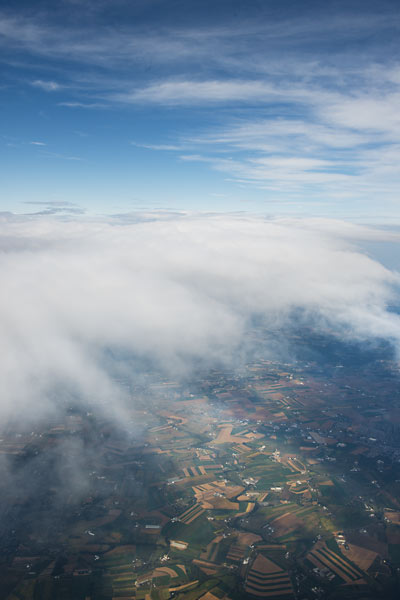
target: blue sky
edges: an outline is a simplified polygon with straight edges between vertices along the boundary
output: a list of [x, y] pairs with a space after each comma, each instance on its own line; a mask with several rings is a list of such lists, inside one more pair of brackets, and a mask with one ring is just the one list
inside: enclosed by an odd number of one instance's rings
[[399, 2], [334, 2], [248, 1], [61, 0], [49, 2], [2, 2], [0, 13], [0, 53], [2, 69], [0, 147], [1, 155], [0, 210], [22, 213], [41, 212], [117, 214], [133, 210], [166, 209], [220, 211], [244, 211], [267, 214], [312, 215], [382, 223], [399, 222], [400, 146], [400, 97]]

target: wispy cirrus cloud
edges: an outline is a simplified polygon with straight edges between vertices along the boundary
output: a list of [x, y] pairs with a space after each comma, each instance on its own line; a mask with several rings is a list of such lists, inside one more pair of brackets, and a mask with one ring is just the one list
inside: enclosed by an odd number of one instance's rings
[[57, 152], [51, 151], [46, 150], [46, 151], [41, 152], [41, 156], [49, 158], [53, 158], [65, 160], [70, 161], [82, 161], [81, 157]]
[[[271, 19], [267, 8], [253, 7], [249, 4], [248, 14], [236, 20], [234, 14], [194, 25], [192, 20], [177, 27], [173, 18], [162, 21], [153, 20], [151, 30], [137, 18], [128, 19], [114, 27], [108, 25], [107, 16], [94, 20], [91, 15], [85, 14], [85, 6], [81, 7], [81, 18], [78, 22], [51, 10], [32, 17], [31, 13], [8, 10], [1, 13], [0, 26], [1, 43], [2, 47], [28, 51], [33, 55], [57, 59], [64, 57], [82, 63], [109, 65], [124, 62], [132, 64], [139, 60], [184, 64], [191, 61], [208, 59], [207, 70], [216, 65], [245, 72], [280, 73], [289, 58], [294, 65], [298, 60], [299, 45], [311, 54], [307, 62], [319, 65], [311, 51], [318, 47], [318, 54], [332, 54], [332, 38], [344, 44], [361, 42], [378, 31], [385, 32], [388, 39], [393, 37], [395, 29], [399, 27], [399, 19], [393, 11], [383, 7], [379, 14], [365, 6], [362, 14], [350, 5], [347, 11], [322, 12], [309, 9], [314, 14], [312, 19], [306, 8], [302, 16], [296, 12], [278, 13]], [[383, 50], [380, 39], [369, 39], [369, 45], [376, 53]], [[343, 57], [347, 51], [338, 51], [336, 46], [335, 53]], [[333, 63], [324, 66], [324, 72], [328, 72]], [[268, 50], [268, 63], [263, 51]], [[362, 61], [364, 57], [358, 56], [356, 62]]]
[[139, 143], [131, 140], [130, 144], [136, 147], [159, 151], [181, 151], [184, 149], [184, 145], [161, 144], [149, 144]]
[[[186, 139], [186, 150], [181, 158], [186, 161], [198, 161], [208, 163], [215, 169], [225, 173], [238, 182], [254, 185], [267, 191], [289, 193], [297, 196], [321, 196], [321, 189], [326, 198], [377, 198], [395, 199], [400, 185], [400, 177], [397, 165], [400, 141], [400, 120], [397, 109], [400, 97], [400, 88], [390, 72], [386, 78], [381, 72], [374, 80], [369, 71], [356, 89], [336, 90], [315, 84], [305, 89], [295, 88], [286, 92], [285, 87], [274, 89], [262, 99], [264, 110], [274, 105], [274, 113], [260, 119], [260, 110], [251, 116], [245, 111], [237, 118], [226, 119], [225, 125]], [[390, 91], [382, 91], [383, 79]]]
[[[78, 22], [70, 15], [71, 4], [66, 3], [61, 11], [42, 11], [40, 15], [10, 9], [0, 14], [0, 42], [4, 63], [17, 70], [28, 64], [30, 76], [22, 79], [46, 94], [43, 101], [57, 104], [58, 115], [92, 109], [91, 118], [97, 111], [113, 109], [114, 114], [140, 114], [140, 119], [149, 117], [149, 127], [126, 133], [125, 146], [134, 137], [136, 147], [150, 150], [180, 152], [185, 158], [178, 166], [196, 159], [241, 185], [262, 190], [268, 195], [289, 193], [292, 200], [300, 198], [372, 199], [376, 193], [394, 203], [400, 183], [395, 164], [400, 142], [400, 122], [397, 108], [400, 101], [400, 68], [396, 52], [392, 51], [399, 34], [399, 18], [388, 2], [379, 11], [364, 5], [361, 12], [356, 2], [337, 10], [305, 7], [302, 14], [287, 7], [272, 14], [268, 8], [250, 2], [249, 11], [238, 19], [232, 14], [224, 13], [224, 19], [208, 17], [203, 6], [201, 19], [164, 17], [158, 21], [141, 16], [143, 7], [123, 7], [136, 18], [109, 21], [106, 4], [95, 8], [84, 5]], [[159, 131], [152, 131], [152, 111], [159, 112]]]
[[323, 118], [335, 125], [357, 131], [365, 131], [371, 134], [377, 134], [387, 140], [399, 139], [400, 131], [400, 117], [398, 109], [400, 102], [400, 85], [395, 83], [390, 91], [381, 91], [374, 86], [371, 91], [366, 89], [352, 94], [346, 97], [342, 97], [339, 101], [332, 101], [324, 109], [320, 108], [319, 112], [323, 112]]
[[60, 102], [59, 101], [58, 106], [62, 106], [70, 108], [82, 108], [86, 109], [107, 108], [107, 104], [98, 102], [86, 102], [68, 101], [70, 102], [66, 101], [64, 102]]
[[35, 81], [30, 82], [32, 86], [36, 87], [48, 92], [53, 92], [61, 90], [64, 86], [54, 81], [35, 80]]
[[158, 82], [148, 86], [128, 92], [111, 95], [109, 99], [121, 102], [134, 103], [153, 102], [157, 104], [178, 106], [183, 105], [200, 105], [218, 103], [232, 103], [253, 101], [262, 103], [273, 97], [282, 97], [283, 92], [267, 82], [260, 81], [222, 80], [197, 81], [192, 80], [184, 81], [170, 81]]

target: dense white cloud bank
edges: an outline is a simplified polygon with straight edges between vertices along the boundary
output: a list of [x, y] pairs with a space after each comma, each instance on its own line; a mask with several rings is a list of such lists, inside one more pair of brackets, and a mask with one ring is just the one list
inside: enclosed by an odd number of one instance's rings
[[55, 399], [67, 391], [92, 402], [104, 403], [116, 410], [124, 394], [110, 375], [108, 350], [148, 360], [176, 376], [195, 362], [228, 360], [240, 348], [251, 319], [259, 315], [276, 329], [286, 329], [298, 308], [314, 324], [328, 327], [343, 336], [365, 339], [381, 336], [396, 343], [400, 341], [400, 319], [386, 308], [393, 302], [400, 277], [357, 249], [357, 241], [386, 239], [394, 236], [334, 221], [308, 220], [267, 220], [259, 218], [221, 215], [167, 215], [130, 219], [116, 218], [104, 221], [3, 218], [0, 240], [0, 271], [3, 292], [0, 299], [1, 350], [0, 377], [2, 382], [1, 417], [44, 414], [53, 409]]

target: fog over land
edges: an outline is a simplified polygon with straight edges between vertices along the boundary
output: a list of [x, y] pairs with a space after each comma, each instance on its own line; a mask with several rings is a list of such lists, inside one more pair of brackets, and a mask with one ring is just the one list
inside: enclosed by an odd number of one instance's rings
[[351, 340], [385, 339], [397, 346], [400, 340], [400, 318], [389, 307], [395, 305], [400, 277], [362, 251], [362, 243], [396, 242], [397, 234], [337, 221], [318, 219], [263, 219], [250, 216], [158, 213], [137, 214], [100, 219], [72, 218], [63, 220], [50, 216], [36, 217], [3, 215], [0, 238], [2, 295], [0, 308], [1, 348], [0, 377], [2, 381], [1, 418], [33, 419], [51, 415], [62, 395], [100, 406], [119, 420], [123, 418], [126, 393], [118, 381], [117, 373], [136, 378], [130, 361], [146, 361], [172, 377], [186, 376], [197, 366], [228, 365], [247, 351], [247, 333], [257, 321], [274, 331], [266, 344], [286, 346], [285, 333], [291, 326], [294, 313], [297, 321]]

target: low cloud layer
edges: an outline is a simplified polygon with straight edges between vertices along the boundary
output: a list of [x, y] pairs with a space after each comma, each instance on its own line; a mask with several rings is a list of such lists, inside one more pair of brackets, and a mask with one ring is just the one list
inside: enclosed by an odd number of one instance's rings
[[363, 242], [396, 241], [396, 235], [334, 221], [314, 220], [270, 220], [240, 216], [151, 214], [97, 221], [3, 216], [0, 240], [0, 269], [3, 293], [0, 300], [0, 321], [2, 352], [0, 375], [2, 383], [1, 416], [3, 420], [25, 414], [27, 418], [51, 414], [62, 399], [80, 399], [121, 416], [126, 399], [123, 386], [118, 385], [117, 373], [135, 377], [133, 362], [141, 361], [176, 377], [189, 373], [193, 366], [227, 363], [240, 352], [256, 317], [276, 332], [271, 345], [293, 325], [293, 314], [301, 315], [302, 321], [349, 339], [372, 339], [381, 336], [397, 345], [400, 340], [400, 318], [387, 306], [397, 304], [396, 291], [400, 277], [361, 251], [358, 245]]

